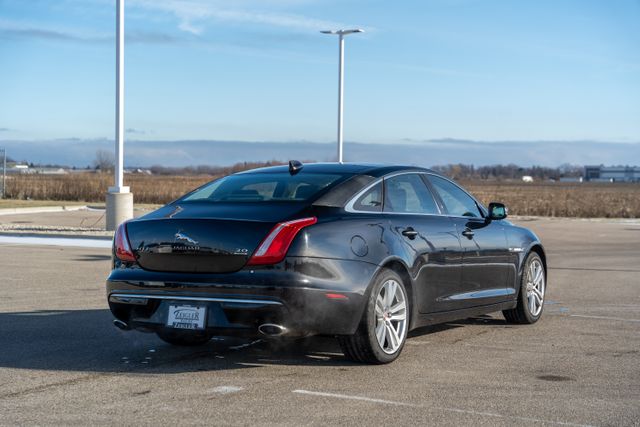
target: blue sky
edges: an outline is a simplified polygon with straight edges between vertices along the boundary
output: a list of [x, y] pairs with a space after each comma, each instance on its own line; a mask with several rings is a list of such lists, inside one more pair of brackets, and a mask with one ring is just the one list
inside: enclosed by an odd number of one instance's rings
[[[262, 141], [309, 141], [326, 142], [335, 141], [337, 84], [337, 38], [320, 34], [319, 29], [361, 26], [367, 33], [348, 37], [346, 46], [345, 139], [366, 142], [391, 142], [449, 137], [482, 140], [575, 140], [640, 141], [640, 1], [634, 0], [510, 0], [434, 0], [412, 1], [358, 0], [126, 0], [126, 138], [144, 140], [203, 139]], [[0, 0], [0, 139], [114, 138], [115, 0]]]

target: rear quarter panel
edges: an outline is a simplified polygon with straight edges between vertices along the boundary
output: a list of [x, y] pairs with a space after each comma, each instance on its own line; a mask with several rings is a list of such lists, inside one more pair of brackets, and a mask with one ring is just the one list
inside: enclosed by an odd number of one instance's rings
[[[349, 261], [350, 269], [347, 276], [333, 273], [333, 279], [342, 286], [365, 297], [368, 296], [368, 289], [374, 278], [383, 266], [390, 261], [397, 261], [403, 265], [411, 277], [412, 266], [416, 265], [414, 258], [411, 254], [407, 253], [406, 246], [399, 240], [398, 233], [393, 232], [390, 220], [383, 215], [346, 213], [342, 215], [336, 215], [329, 218], [319, 218], [319, 222], [301, 231], [292, 244], [288, 253], [288, 258], [301, 257], [307, 265], [298, 268], [313, 268], [313, 259], [326, 259], [345, 260]], [[411, 296], [416, 307], [415, 292]], [[327, 263], [317, 263], [322, 266]], [[357, 269], [357, 264], [363, 267]], [[416, 316], [419, 310], [414, 310]]]
[[288, 252], [288, 256], [296, 256], [339, 259], [365, 262], [378, 265], [392, 254], [398, 254], [399, 249], [394, 243], [395, 239], [390, 236], [389, 227], [389, 221], [381, 215], [366, 215], [351, 214], [343, 216], [328, 218], [319, 218], [318, 223], [301, 231], [292, 244]]

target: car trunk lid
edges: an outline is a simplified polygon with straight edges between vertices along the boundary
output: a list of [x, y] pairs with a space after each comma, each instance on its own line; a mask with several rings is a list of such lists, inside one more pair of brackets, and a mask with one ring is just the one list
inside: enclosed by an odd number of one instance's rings
[[140, 266], [144, 269], [152, 271], [195, 273], [227, 273], [237, 271], [244, 267], [260, 243], [277, 223], [301, 210], [299, 205], [280, 206], [276, 209], [268, 209], [236, 205], [236, 209], [227, 205], [222, 206], [199, 204], [195, 206], [190, 205], [169, 205], [142, 218], [127, 223], [127, 232], [130, 244]]

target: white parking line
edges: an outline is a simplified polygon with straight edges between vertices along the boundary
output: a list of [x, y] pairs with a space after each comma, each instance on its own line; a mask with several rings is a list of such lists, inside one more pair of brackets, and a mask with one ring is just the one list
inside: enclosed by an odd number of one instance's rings
[[19, 236], [0, 236], [0, 244], [29, 245], [41, 245], [52, 246], [75, 247], [98, 248], [111, 248], [112, 244], [111, 240], [102, 239], [78, 238], [45, 237]]
[[371, 398], [361, 396], [322, 392], [318, 392], [305, 390], [293, 390], [292, 393], [350, 400], [354, 400], [381, 404], [429, 409], [450, 412], [480, 416], [512, 420], [534, 422], [546, 424], [567, 426], [576, 427], [594, 427], [590, 425], [559, 421], [553, 421], [529, 417], [513, 416], [488, 412], [484, 412], [454, 408], [420, 405], [402, 402]]
[[222, 394], [228, 394], [238, 392], [243, 390], [243, 387], [233, 386], [219, 386], [209, 390], [209, 391], [213, 393]]
[[611, 317], [601, 316], [579, 315], [575, 315], [573, 314], [569, 317], [588, 318], [594, 319], [609, 320], [627, 322], [633, 322], [637, 323], [640, 322], [640, 319], [630, 319]]
[[412, 404], [394, 401], [371, 398], [360, 396], [355, 396], [340, 394], [321, 392], [316, 392], [304, 390], [293, 390], [293, 393], [310, 395], [326, 397], [338, 398], [343, 399], [364, 401], [374, 403], [379, 403], [391, 405], [416, 407], [421, 406]]

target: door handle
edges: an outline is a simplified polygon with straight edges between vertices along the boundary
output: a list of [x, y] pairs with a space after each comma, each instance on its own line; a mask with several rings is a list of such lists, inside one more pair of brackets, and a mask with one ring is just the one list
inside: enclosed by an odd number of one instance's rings
[[402, 234], [410, 239], [414, 239], [419, 233], [414, 229], [411, 227], [409, 227], [402, 231]]
[[474, 234], [475, 234], [473, 230], [467, 227], [461, 234], [466, 237], [470, 239], [473, 238]]

